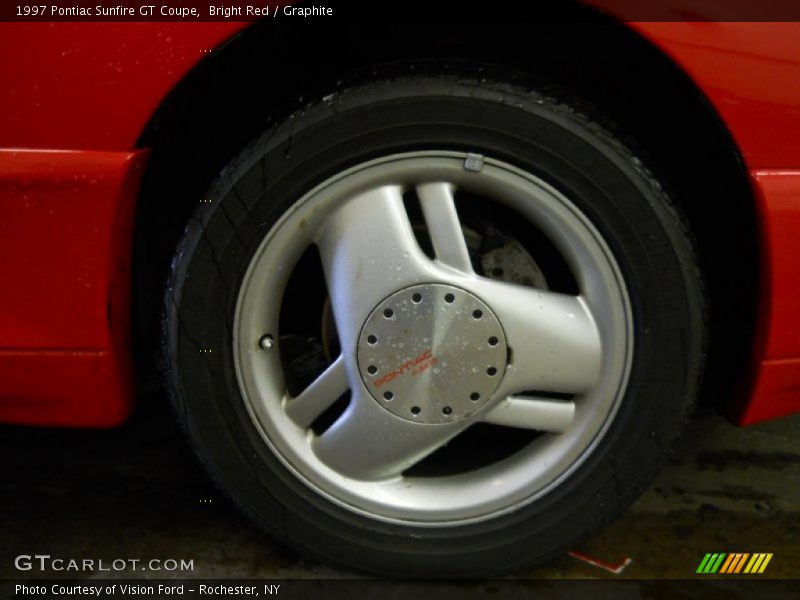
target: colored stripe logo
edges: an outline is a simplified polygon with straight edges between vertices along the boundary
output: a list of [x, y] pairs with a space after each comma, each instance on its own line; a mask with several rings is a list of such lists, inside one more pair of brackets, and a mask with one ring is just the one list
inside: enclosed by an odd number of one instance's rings
[[764, 572], [774, 553], [706, 553], [696, 571], [699, 574], [738, 574], [742, 573], [747, 574], [760, 574]]

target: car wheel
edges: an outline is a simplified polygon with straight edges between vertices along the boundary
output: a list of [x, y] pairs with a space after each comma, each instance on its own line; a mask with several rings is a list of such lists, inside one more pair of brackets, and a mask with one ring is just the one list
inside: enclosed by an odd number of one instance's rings
[[550, 558], [615, 517], [646, 487], [685, 421], [697, 391], [704, 360], [705, 316], [701, 277], [686, 228], [668, 196], [629, 143], [600, 124], [604, 119], [565, 96], [558, 101], [519, 87], [455, 77], [394, 79], [343, 91], [305, 109], [264, 134], [226, 168], [199, 204], [175, 257], [165, 303], [164, 344], [171, 397], [197, 453], [216, 482], [257, 525], [305, 553], [340, 566], [379, 574], [412, 577], [471, 577], [501, 573]]

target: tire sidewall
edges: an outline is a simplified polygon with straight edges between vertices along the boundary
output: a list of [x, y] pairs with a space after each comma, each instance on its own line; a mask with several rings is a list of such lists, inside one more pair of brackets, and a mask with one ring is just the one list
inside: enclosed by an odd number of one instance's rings
[[[443, 79], [409, 79], [373, 85], [340, 94], [329, 103], [314, 106], [254, 142], [222, 173], [196, 211], [176, 255], [165, 305], [165, 346], [168, 353], [170, 394], [193, 444], [214, 479], [252, 519], [268, 532], [324, 560], [383, 574], [426, 576], [485, 575], [545, 559], [612, 519], [638, 495], [663, 460], [669, 445], [685, 419], [696, 392], [703, 361], [702, 293], [691, 247], [665, 192], [620, 138], [564, 103], [519, 88]], [[591, 220], [614, 254], [628, 287], [634, 322], [634, 353], [627, 389], [615, 417], [596, 447], [571, 474], [543, 496], [513, 512], [473, 524], [443, 527], [402, 526], [367, 518], [324, 499], [298, 480], [264, 443], [245, 406], [235, 373], [232, 332], [239, 287], [255, 250], [274, 223], [301, 195], [340, 171], [378, 157], [416, 150], [470, 151], [502, 160], [544, 179], [571, 200]]]

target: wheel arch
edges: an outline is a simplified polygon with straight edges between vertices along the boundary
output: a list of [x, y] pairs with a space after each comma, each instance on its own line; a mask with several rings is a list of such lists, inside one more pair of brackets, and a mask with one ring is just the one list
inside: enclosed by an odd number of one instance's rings
[[[706, 97], [673, 61], [633, 30], [580, 6], [563, 7], [563, 19], [553, 22], [467, 22], [443, 29], [440, 23], [406, 23], [393, 29], [362, 22], [318, 25], [263, 21], [248, 27], [192, 70], [160, 106], [140, 136], [138, 146], [152, 149], [137, 211], [134, 247], [134, 328], [139, 372], [147, 375], [156, 373], [152, 350], [157, 347], [160, 298], [171, 256], [188, 220], [211, 181], [245, 144], [273, 123], [281, 121], [311, 99], [319, 99], [334, 90], [388, 74], [431, 68], [460, 72], [480, 64], [493, 65], [571, 90], [608, 115], [651, 161], [651, 165], [667, 184], [692, 225], [707, 278], [712, 317], [709, 371], [704, 398], [730, 399], [742, 381], [732, 381], [729, 372], [745, 373], [751, 359], [758, 302], [758, 236], [754, 203], [742, 158], [726, 126]], [[708, 199], [726, 197], [725, 212]], [[432, 67], [423, 57], [444, 57]], [[311, 38], [315, 44], [300, 45], [296, 41]], [[751, 297], [740, 290], [755, 290]]]

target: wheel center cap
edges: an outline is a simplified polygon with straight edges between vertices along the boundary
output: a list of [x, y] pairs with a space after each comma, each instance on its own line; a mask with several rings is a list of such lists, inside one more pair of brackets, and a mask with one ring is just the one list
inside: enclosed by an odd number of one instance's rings
[[358, 343], [358, 367], [365, 385], [376, 401], [388, 411], [408, 421], [431, 424], [451, 422], [466, 417], [487, 403], [501, 381], [507, 365], [508, 353], [505, 335], [498, 319], [487, 305], [473, 294], [452, 286], [437, 284], [427, 284], [409, 287], [395, 293], [376, 306], [364, 324]]

